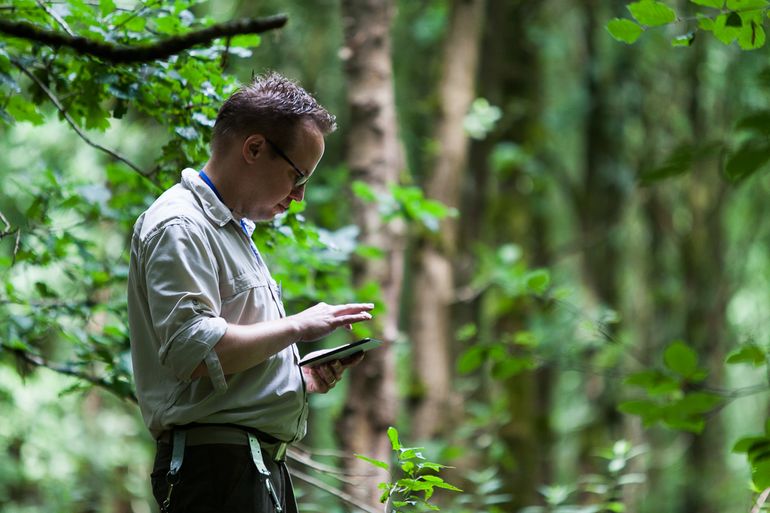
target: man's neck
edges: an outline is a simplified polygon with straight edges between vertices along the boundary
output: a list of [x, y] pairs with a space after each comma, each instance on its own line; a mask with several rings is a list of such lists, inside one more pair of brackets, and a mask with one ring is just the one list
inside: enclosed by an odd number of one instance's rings
[[214, 185], [225, 205], [233, 214], [236, 220], [246, 217], [239, 193], [239, 188], [236, 180], [232, 179], [234, 174], [226, 171], [232, 168], [225, 162], [212, 156], [208, 162], [204, 165], [203, 169], [206, 174]]

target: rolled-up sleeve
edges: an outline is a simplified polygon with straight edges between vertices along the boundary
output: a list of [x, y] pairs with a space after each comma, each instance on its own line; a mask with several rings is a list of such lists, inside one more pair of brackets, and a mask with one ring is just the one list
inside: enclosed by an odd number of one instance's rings
[[207, 365], [212, 383], [217, 391], [222, 392], [227, 386], [219, 360], [213, 348], [226, 332], [227, 323], [220, 315], [220, 298], [217, 261], [213, 258], [209, 243], [195, 224], [184, 219], [177, 218], [157, 228], [147, 237], [145, 247], [145, 267], [146, 287], [150, 312], [154, 329], [160, 341], [159, 358], [162, 365], [169, 367], [178, 379], [184, 381], [189, 380], [193, 371], [203, 361]]

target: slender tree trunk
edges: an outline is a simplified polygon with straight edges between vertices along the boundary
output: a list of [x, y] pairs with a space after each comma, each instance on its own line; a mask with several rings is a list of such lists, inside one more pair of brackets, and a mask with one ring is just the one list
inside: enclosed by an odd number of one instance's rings
[[[595, 0], [582, 0], [585, 19], [585, 81], [587, 108], [585, 121], [584, 164], [574, 206], [581, 236], [586, 243], [582, 256], [582, 278], [591, 297], [599, 307], [619, 311], [621, 304], [619, 264], [622, 258], [622, 240], [618, 229], [624, 216], [628, 189], [624, 184], [631, 182], [624, 160], [622, 129], [626, 114], [625, 109], [614, 108], [629, 62], [633, 62], [634, 47], [608, 51], [602, 45], [607, 43], [601, 32], [605, 23], [619, 4], [615, 2], [613, 9], [606, 9], [606, 4]], [[605, 445], [624, 436], [622, 418], [617, 409], [617, 390], [612, 386], [610, 377], [597, 374], [586, 376], [585, 392], [595, 409], [593, 419], [582, 432], [583, 437], [579, 463], [584, 473], [595, 471], [596, 460], [594, 453], [596, 447]], [[615, 343], [616, 326], [596, 326], [606, 339], [605, 343]], [[598, 67], [601, 58], [611, 60], [608, 66]], [[590, 366], [593, 354], [589, 353], [586, 357]]]
[[[693, 168], [687, 184], [685, 202], [691, 214], [691, 230], [681, 238], [680, 247], [681, 270], [684, 278], [685, 324], [684, 339], [694, 347], [699, 355], [701, 365], [709, 369], [709, 386], [720, 387], [723, 378], [721, 372], [724, 362], [727, 330], [726, 313], [730, 287], [725, 264], [726, 241], [723, 225], [723, 209], [727, 188], [720, 176], [718, 162], [714, 158]], [[691, 475], [699, 475], [698, 480], [684, 491], [683, 511], [696, 511], [700, 513], [715, 513], [721, 510], [716, 491], [722, 488], [724, 453], [724, 432], [720, 415], [710, 417], [702, 434], [692, 436], [692, 444], [687, 454]], [[695, 49], [691, 67], [691, 87], [690, 118], [695, 141], [705, 141], [708, 136], [708, 127], [712, 125], [714, 112], [709, 116], [701, 101], [702, 84], [697, 74], [703, 60], [704, 46]]]
[[[342, 5], [345, 46], [343, 50], [347, 83], [347, 98], [351, 112], [347, 143], [347, 157], [353, 180], [361, 180], [378, 192], [386, 194], [388, 185], [397, 182], [402, 166], [401, 148], [398, 139], [392, 73], [390, 31], [394, 8], [391, 0], [343, 0]], [[353, 278], [359, 288], [375, 283], [381, 292], [384, 305], [376, 311], [375, 328], [387, 343], [385, 347], [369, 353], [362, 363], [351, 371], [348, 396], [338, 429], [338, 436], [342, 447], [347, 454], [362, 454], [379, 460], [390, 461], [390, 445], [386, 435], [387, 428], [395, 423], [397, 404], [394, 361], [391, 346], [397, 335], [397, 317], [403, 270], [403, 238], [397, 225], [384, 223], [377, 209], [354, 198], [354, 216], [360, 228], [360, 243], [379, 248], [384, 252], [385, 258], [356, 261]], [[361, 501], [374, 505], [380, 504], [377, 483], [390, 479], [386, 473], [380, 472], [359, 486], [349, 487], [348, 492]], [[372, 466], [357, 459], [348, 459], [345, 469], [354, 475], [362, 476], [375, 474]]]
[[[450, 426], [451, 413], [459, 408], [449, 403], [452, 386], [452, 353], [453, 327], [451, 309], [456, 300], [454, 266], [457, 249], [457, 222], [447, 218], [441, 224], [439, 233], [433, 238], [426, 237], [418, 241], [417, 264], [414, 281], [414, 304], [412, 326], [415, 389], [418, 393], [413, 414], [413, 436], [417, 439], [426, 439], [445, 434]], [[455, 208], [459, 207], [461, 181], [467, 167], [469, 140], [464, 129], [464, 119], [474, 99], [480, 37], [483, 19], [484, 0], [452, 0], [450, 22], [444, 46], [443, 67], [439, 89], [441, 114], [436, 129], [437, 155], [434, 168], [426, 182], [425, 191], [427, 196]]]
[[[543, 78], [539, 45], [534, 42], [530, 27], [537, 25], [541, 15], [547, 8], [545, 3], [518, 0], [509, 2], [488, 2], [483, 45], [480, 87], [481, 95], [505, 111], [498, 129], [479, 145], [479, 151], [473, 154], [481, 159], [474, 164], [477, 189], [470, 212], [475, 210], [478, 221], [463, 232], [467, 245], [475, 245], [480, 238], [491, 249], [512, 243], [522, 248], [527, 261], [535, 265], [547, 265], [549, 259], [546, 241], [548, 234], [544, 214], [542, 190], [523, 192], [519, 184], [532, 178], [520, 164], [503, 170], [494, 170], [489, 156], [498, 143], [515, 144], [525, 152], [539, 147], [537, 142], [543, 106]], [[515, 511], [539, 502], [538, 487], [550, 482], [550, 462], [551, 430], [548, 419], [553, 379], [548, 368], [525, 372], [493, 384], [485, 393], [503, 395], [510, 414], [495, 432], [506, 452], [505, 458], [496, 458], [495, 464], [502, 465], [503, 492], [511, 494], [512, 500], [502, 508], [506, 511]], [[538, 314], [529, 301], [505, 301], [488, 292], [482, 299], [478, 315], [479, 332], [484, 339], [502, 340], [528, 328], [531, 317]], [[485, 399], [491, 404], [499, 402], [500, 398], [493, 395]], [[512, 109], [512, 105], [526, 105], [526, 109]], [[500, 312], [500, 303], [510, 305]], [[495, 310], [494, 318], [490, 318], [490, 310]]]

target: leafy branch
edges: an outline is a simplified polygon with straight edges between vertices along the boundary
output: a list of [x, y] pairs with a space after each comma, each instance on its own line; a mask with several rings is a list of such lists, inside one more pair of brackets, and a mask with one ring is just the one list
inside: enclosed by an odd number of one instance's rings
[[[379, 501], [386, 504], [386, 512], [397, 513], [419, 505], [433, 511], [439, 511], [439, 507], [430, 502], [436, 488], [457, 492], [463, 491], [446, 482], [441, 478], [428, 472], [438, 472], [447, 467], [438, 463], [427, 461], [422, 452], [424, 448], [410, 448], [402, 446], [397, 429], [390, 426], [387, 433], [397, 460], [398, 469], [404, 476], [394, 481], [381, 483], [379, 487], [383, 493]], [[377, 460], [360, 455], [356, 457], [376, 467], [389, 471], [393, 480], [393, 468], [389, 463]]]
[[30, 352], [20, 347], [5, 343], [1, 343], [0, 348], [13, 354], [23, 363], [35, 367], [41, 367], [46, 368], [60, 374], [77, 378], [99, 387], [107, 390], [122, 399], [126, 399], [135, 404], [138, 404], [136, 396], [132, 390], [128, 387], [121, 386], [122, 384], [111, 381], [88, 374], [77, 369], [71, 365], [55, 363], [49, 361], [39, 355]]
[[217, 24], [182, 35], [170, 37], [150, 44], [130, 46], [112, 44], [81, 37], [44, 29], [31, 23], [0, 19], [0, 33], [44, 44], [53, 48], [67, 47], [80, 54], [95, 57], [116, 64], [148, 62], [165, 59], [198, 45], [205, 44], [219, 38], [250, 34], [257, 34], [283, 27], [287, 21], [287, 15], [276, 15], [270, 17], [236, 20]]
[[114, 150], [109, 149], [90, 139], [72, 118], [56, 95], [33, 73], [17, 59], [12, 58], [11, 63], [18, 68], [21, 72], [32, 80], [44, 93], [66, 121], [81, 139], [89, 145], [98, 150], [125, 164], [145, 178], [149, 178], [152, 173], [146, 173], [138, 166]]
[[674, 9], [663, 2], [652, 0], [642, 0], [626, 5], [633, 19], [616, 18], [608, 22], [606, 27], [611, 36], [617, 40], [629, 44], [636, 42], [642, 34], [650, 28], [672, 25], [677, 23], [697, 21], [697, 28], [685, 34], [676, 37], [670, 42], [674, 46], [689, 46], [693, 43], [697, 29], [711, 33], [724, 44], [728, 45], [737, 40], [741, 48], [747, 50], [756, 49], [764, 46], [766, 39], [764, 24], [765, 15], [770, 8], [767, 0], [689, 0], [694, 4], [714, 10], [700, 13], [693, 17], [683, 17], [678, 15]]

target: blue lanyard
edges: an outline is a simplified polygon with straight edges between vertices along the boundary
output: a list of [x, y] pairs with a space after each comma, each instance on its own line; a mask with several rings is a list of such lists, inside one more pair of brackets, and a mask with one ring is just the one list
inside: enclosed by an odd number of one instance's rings
[[[251, 234], [244, 219], [240, 219], [239, 224], [243, 232], [249, 241], [251, 250], [257, 262], [258, 268], [264, 267], [263, 261], [252, 238]], [[220, 201], [226, 206], [225, 202], [221, 195], [211, 180], [203, 170], [199, 170], [199, 177], [210, 187]], [[274, 300], [278, 303], [282, 295], [280, 285], [278, 285], [278, 291], [273, 291], [273, 286], [268, 286], [272, 295]]]
[[199, 175], [204, 182], [211, 188], [219, 200], [225, 205], [225, 202], [221, 195], [213, 183], [207, 175], [203, 170], [199, 171]]

